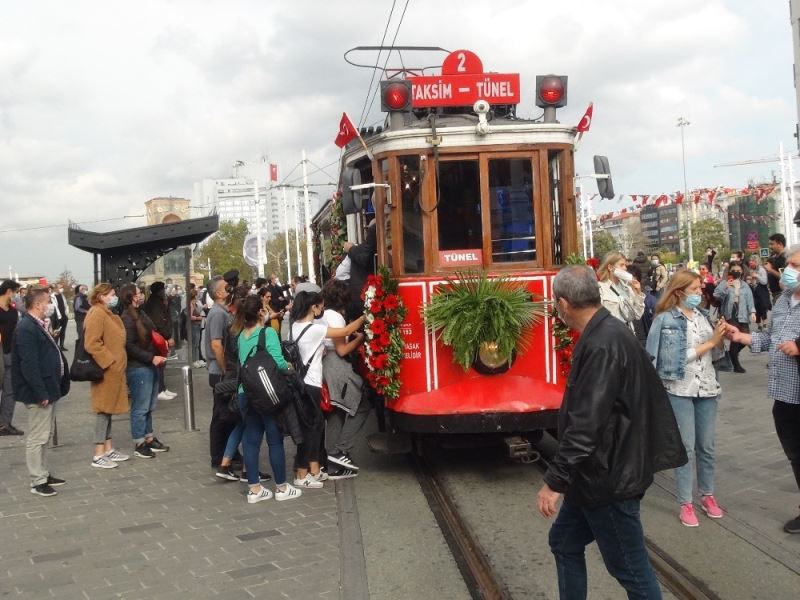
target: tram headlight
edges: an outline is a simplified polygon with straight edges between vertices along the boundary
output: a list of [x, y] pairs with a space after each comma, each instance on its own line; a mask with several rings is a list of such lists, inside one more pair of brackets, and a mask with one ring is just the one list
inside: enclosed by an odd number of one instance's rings
[[473, 368], [480, 373], [488, 375], [492, 375], [502, 373], [508, 370], [513, 363], [515, 356], [513, 352], [510, 356], [500, 351], [497, 342], [483, 342], [480, 346], [477, 356], [473, 364]]
[[536, 76], [536, 105], [541, 108], [546, 108], [550, 107], [559, 108], [567, 105], [567, 76], [560, 76], [552, 75]]

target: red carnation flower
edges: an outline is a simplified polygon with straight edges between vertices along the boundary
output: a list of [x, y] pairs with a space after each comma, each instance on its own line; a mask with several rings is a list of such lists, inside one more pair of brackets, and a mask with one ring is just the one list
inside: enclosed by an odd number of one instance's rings
[[391, 342], [391, 338], [388, 332], [385, 332], [379, 336], [380, 346], [385, 347], [389, 346]]
[[379, 336], [387, 330], [385, 321], [381, 319], [375, 319], [370, 326], [370, 328], [373, 334]]
[[385, 346], [380, 343], [379, 339], [374, 339], [369, 342], [369, 348], [373, 354], [378, 354], [382, 352], [384, 347]]
[[377, 287], [376, 288], [380, 286], [380, 280], [377, 276], [373, 275], [369, 275], [367, 278], [366, 285], [368, 287], [373, 286]]
[[386, 310], [389, 311], [397, 309], [399, 305], [399, 301], [397, 295], [390, 294], [385, 297], [383, 304]]
[[377, 370], [381, 370], [387, 367], [388, 361], [388, 356], [382, 353], [374, 356], [373, 359], [373, 365]]
[[374, 314], [380, 313], [383, 307], [383, 306], [380, 300], [376, 299], [370, 303], [370, 311]]
[[386, 388], [390, 383], [390, 379], [387, 377], [382, 375], [377, 377], [377, 384], [382, 388]]

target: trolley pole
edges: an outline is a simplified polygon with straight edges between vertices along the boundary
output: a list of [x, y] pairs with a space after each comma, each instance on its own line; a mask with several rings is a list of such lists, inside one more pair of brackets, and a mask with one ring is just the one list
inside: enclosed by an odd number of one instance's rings
[[[683, 167], [684, 199], [684, 203], [688, 202], [688, 191], [686, 175], [685, 147], [684, 138], [684, 128], [691, 123], [682, 116], [678, 118], [677, 125], [680, 129], [681, 135], [682, 163]], [[688, 267], [693, 269], [694, 262], [692, 224], [693, 218], [693, 205], [687, 207], [687, 225], [688, 247], [688, 257], [689, 255]]]

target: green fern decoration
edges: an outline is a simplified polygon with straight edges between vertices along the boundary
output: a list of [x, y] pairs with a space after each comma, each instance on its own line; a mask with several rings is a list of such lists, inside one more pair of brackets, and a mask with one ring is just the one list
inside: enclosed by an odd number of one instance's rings
[[453, 349], [455, 362], [467, 371], [473, 363], [481, 344], [485, 342], [496, 342], [501, 355], [510, 356], [514, 350], [524, 350], [529, 346], [531, 328], [547, 315], [547, 303], [533, 300], [532, 295], [521, 282], [513, 281], [506, 277], [490, 278], [484, 273], [457, 273], [438, 287], [429, 304], [423, 308], [423, 315], [428, 326], [440, 332], [442, 342]]

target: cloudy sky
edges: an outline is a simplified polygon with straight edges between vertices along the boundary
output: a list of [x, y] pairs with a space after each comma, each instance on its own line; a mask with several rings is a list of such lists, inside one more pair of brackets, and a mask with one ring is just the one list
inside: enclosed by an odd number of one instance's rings
[[[236, 159], [255, 164], [263, 154], [279, 164], [282, 178], [299, 162], [302, 148], [319, 167], [335, 162], [339, 154], [333, 142], [342, 110], [357, 119], [366, 98], [371, 72], [349, 66], [341, 57], [348, 47], [379, 44], [392, 4], [391, 0], [228, 1], [174, 0], [127, 2], [40, 1], [5, 3], [0, 33], [0, 276], [11, 266], [16, 272], [54, 277], [66, 267], [87, 280], [91, 272], [91, 255], [69, 248], [65, 224], [71, 219], [87, 229], [106, 230], [142, 225], [143, 206], [148, 198], [167, 195], [191, 197], [194, 181], [229, 175]], [[561, 122], [577, 123], [590, 100], [595, 102], [594, 123], [577, 157], [578, 172], [589, 172], [593, 153], [609, 156], [617, 194], [670, 193], [682, 188], [680, 134], [675, 125], [678, 115], [692, 122], [686, 130], [688, 187], [745, 185], [749, 179], [771, 179], [776, 164], [714, 169], [713, 164], [777, 155], [779, 141], [794, 150], [795, 101], [788, 2], [754, 2], [750, 0], [650, 0], [472, 1], [410, 0], [396, 41], [397, 45], [432, 45], [475, 50], [488, 70], [521, 73], [523, 117], [539, 116], [533, 102], [535, 75], [553, 72], [569, 75], [569, 106], [559, 112]], [[397, 0], [387, 40], [392, 39], [406, 0]], [[382, 122], [379, 106], [374, 105], [366, 123]], [[613, 210], [620, 205], [611, 200], [598, 210]], [[330, 179], [321, 171], [312, 177], [318, 183]]]

